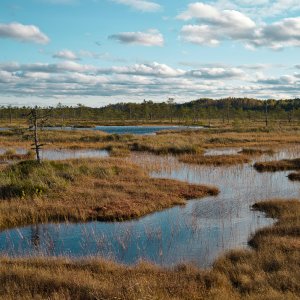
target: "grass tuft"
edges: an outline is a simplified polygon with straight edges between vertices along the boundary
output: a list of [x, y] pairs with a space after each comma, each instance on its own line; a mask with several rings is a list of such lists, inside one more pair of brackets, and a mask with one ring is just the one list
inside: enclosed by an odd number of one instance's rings
[[254, 164], [254, 167], [257, 171], [262, 172], [273, 172], [280, 171], [299, 170], [300, 168], [300, 159], [298, 158], [289, 160], [288, 159], [276, 161], [262, 162], [258, 162]]
[[186, 163], [193, 164], [203, 165], [224, 166], [234, 165], [238, 164], [242, 164], [250, 162], [250, 159], [245, 155], [206, 155], [208, 156], [200, 155], [183, 155], [179, 157], [179, 161]]
[[250, 148], [244, 148], [240, 151], [239, 152], [240, 154], [251, 155], [261, 155], [265, 154], [272, 155], [276, 152], [275, 151], [271, 149], [266, 149]]
[[4, 161], [19, 160], [33, 159], [35, 154], [34, 154], [33, 150], [32, 152], [31, 150], [24, 154], [19, 154], [13, 149], [8, 149], [4, 154], [0, 155], [0, 161]]

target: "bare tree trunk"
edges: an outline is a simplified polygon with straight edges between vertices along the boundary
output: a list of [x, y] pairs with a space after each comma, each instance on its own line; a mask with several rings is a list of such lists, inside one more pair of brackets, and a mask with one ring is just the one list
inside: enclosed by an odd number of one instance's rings
[[9, 114], [10, 120], [10, 124], [12, 124], [12, 109], [10, 105], [9, 108]]
[[38, 124], [37, 119], [36, 112], [35, 110], [34, 123], [34, 149], [35, 147], [36, 156], [38, 163], [41, 163], [40, 154], [40, 149], [38, 137]]
[[41, 163], [41, 158], [40, 153], [41, 147], [44, 145], [40, 144], [38, 134], [38, 127], [40, 123], [41, 125], [42, 126], [47, 119], [47, 117], [46, 115], [40, 116], [38, 114], [38, 109], [36, 106], [35, 108], [31, 110], [30, 115], [29, 114], [30, 118], [31, 125], [33, 132], [33, 145], [32, 143], [33, 148], [31, 149], [35, 150], [36, 156], [36, 160], [39, 162], [37, 163]]
[[267, 128], [268, 126], [268, 106], [266, 101], [265, 103], [265, 124]]

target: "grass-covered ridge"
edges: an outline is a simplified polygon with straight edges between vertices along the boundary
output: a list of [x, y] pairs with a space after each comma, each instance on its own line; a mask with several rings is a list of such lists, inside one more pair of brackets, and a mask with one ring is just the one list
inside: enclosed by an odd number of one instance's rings
[[262, 162], [258, 162], [254, 164], [254, 168], [258, 171], [263, 172], [267, 172], [267, 171], [271, 172], [282, 171], [299, 170], [300, 168], [300, 158], [295, 158], [297, 159], [287, 159], [275, 161]]
[[246, 163], [250, 162], [250, 158], [247, 156], [242, 154], [226, 155], [191, 155], [186, 154], [179, 157], [179, 161], [186, 163], [193, 164], [203, 165], [222, 166], [227, 166]]
[[4, 168], [0, 173], [0, 228], [14, 227], [19, 225], [53, 221], [73, 221], [104, 220], [109, 221], [130, 219], [139, 217], [149, 213], [176, 205], [184, 204], [187, 199], [199, 198], [210, 195], [217, 195], [219, 191], [214, 187], [190, 184], [174, 180], [150, 178], [141, 168], [120, 159], [88, 159], [86, 160], [73, 160], [57, 162], [53, 161], [46, 161], [40, 164], [34, 161], [24, 161]]

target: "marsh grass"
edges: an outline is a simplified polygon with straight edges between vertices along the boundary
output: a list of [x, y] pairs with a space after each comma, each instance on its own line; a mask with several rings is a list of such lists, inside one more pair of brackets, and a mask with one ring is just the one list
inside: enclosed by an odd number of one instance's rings
[[106, 150], [108, 150], [111, 157], [123, 157], [121, 158], [129, 157], [130, 155], [130, 151], [127, 147], [121, 146], [108, 146]]
[[190, 184], [174, 180], [150, 178], [142, 169], [121, 159], [87, 159], [89, 160], [56, 161], [45, 161], [40, 165], [34, 161], [25, 161], [6, 167], [0, 174], [0, 195], [2, 199], [0, 203], [0, 229], [26, 224], [55, 221], [82, 221], [95, 220], [108, 221], [125, 220], [139, 217], [149, 213], [173, 206], [185, 204], [186, 200], [216, 195], [220, 192], [214, 187]]
[[[235, 129], [219, 127], [219, 128], [191, 131], [172, 132], [168, 131], [156, 135], [144, 136], [109, 134], [98, 131], [77, 130], [67, 131], [62, 130], [58, 131], [41, 131], [40, 136], [41, 141], [47, 145], [43, 148], [55, 148], [74, 149], [89, 148], [106, 149], [109, 147], [126, 148], [133, 151], [144, 151], [156, 154], [201, 154], [204, 149], [209, 149], [223, 147], [262, 148], [279, 147], [283, 145], [297, 144], [299, 140], [299, 132], [298, 128], [278, 128], [274, 130], [260, 130], [259, 128], [240, 131]], [[29, 134], [21, 134], [15, 131], [6, 131], [1, 137], [1, 142], [2, 146], [7, 148], [16, 147], [29, 148], [31, 142]]]
[[0, 275], [1, 290], [0, 295], [4, 299], [70, 299], [75, 300], [80, 299], [84, 300], [97, 299], [121, 299], [125, 300], [152, 299], [162, 300], [167, 299], [206, 299], [210, 285], [216, 284], [221, 281], [218, 277], [214, 280], [204, 272], [190, 266], [180, 266], [169, 270], [156, 267], [147, 263], [141, 263], [134, 267], [127, 267], [110, 262], [94, 259], [83, 261], [73, 261], [66, 259], [20, 259], [12, 260], [4, 257], [0, 262], [1, 264]]
[[297, 200], [286, 200], [276, 199], [257, 203], [252, 207], [256, 210], [263, 211], [270, 217], [278, 219], [275, 225], [259, 230], [254, 234], [249, 243], [256, 250], [235, 250], [222, 257], [215, 262], [213, 270], [226, 276], [234, 289], [240, 294], [241, 298], [258, 299], [299, 299], [300, 295], [300, 202]]
[[286, 159], [277, 161], [259, 162], [255, 163], [254, 166], [255, 169], [260, 172], [273, 172], [280, 171], [299, 170], [300, 168], [300, 159], [298, 158], [294, 159]]
[[275, 151], [271, 149], [266, 149], [250, 148], [243, 148], [242, 150], [237, 153], [248, 155], [254, 155], [252, 156], [267, 154], [267, 155], [271, 155], [275, 154]]
[[205, 155], [207, 156], [201, 155], [183, 155], [178, 158], [180, 162], [192, 164], [203, 165], [223, 166], [227, 166], [232, 165], [241, 164], [250, 162], [250, 158], [248, 156], [244, 155], [236, 154], [238, 155]]
[[300, 172], [292, 172], [294, 173], [290, 173], [288, 176], [288, 178], [292, 181], [300, 181]]
[[17, 153], [14, 149], [7, 149], [4, 154], [0, 155], [0, 161], [5, 161], [18, 160], [22, 160], [33, 159], [34, 157], [34, 152], [30, 150], [23, 154], [21, 154]]
[[196, 145], [188, 145], [180, 143], [177, 141], [172, 141], [158, 142], [157, 140], [157, 143], [150, 144], [134, 143], [130, 146], [131, 151], [146, 152], [152, 153], [158, 155], [162, 155], [171, 154], [175, 155], [187, 153], [190, 154], [201, 153], [203, 150]]

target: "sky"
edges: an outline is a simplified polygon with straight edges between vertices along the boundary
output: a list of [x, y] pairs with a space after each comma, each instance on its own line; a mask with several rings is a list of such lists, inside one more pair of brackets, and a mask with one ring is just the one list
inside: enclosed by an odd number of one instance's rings
[[171, 97], [177, 102], [185, 102], [204, 97], [214, 98], [229, 97], [252, 97], [262, 99], [272, 98], [277, 99], [300, 97], [300, 0], [204, 0], [200, 2], [181, 0], [0, 0], [0, 105], [38, 105], [47, 106], [56, 104], [99, 106], [121, 102], [141, 102], [145, 99], [157, 102], [165, 101]]

